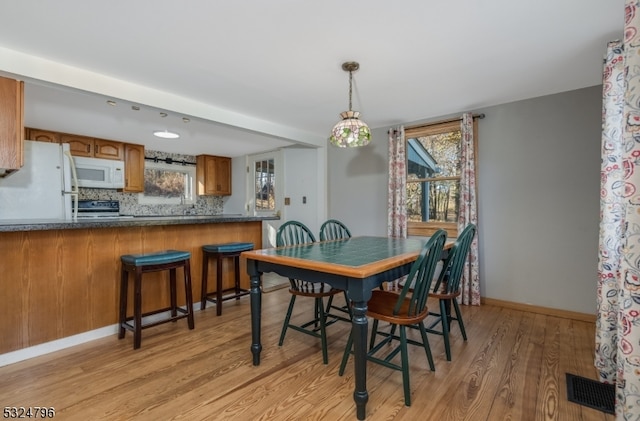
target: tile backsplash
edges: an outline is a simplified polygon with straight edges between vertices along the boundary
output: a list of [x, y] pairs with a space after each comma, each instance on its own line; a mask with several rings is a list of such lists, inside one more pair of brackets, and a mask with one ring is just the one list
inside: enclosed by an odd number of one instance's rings
[[[204, 215], [222, 214], [223, 209], [223, 198], [219, 196], [196, 196], [197, 199], [195, 204], [183, 205], [140, 205], [138, 202], [138, 193], [129, 193], [119, 192], [114, 189], [101, 189], [79, 188], [79, 199], [84, 200], [118, 200], [120, 203], [120, 214], [125, 215]], [[180, 161], [195, 162], [195, 156], [189, 155], [176, 154], [147, 150], [144, 155], [161, 159], [170, 158], [176, 161]]]

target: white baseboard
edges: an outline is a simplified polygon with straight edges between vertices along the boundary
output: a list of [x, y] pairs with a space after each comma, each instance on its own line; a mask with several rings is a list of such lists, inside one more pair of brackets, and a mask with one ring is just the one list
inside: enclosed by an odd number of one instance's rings
[[[118, 324], [107, 326], [90, 331], [41, 344], [3, 354], [0, 355], [0, 367], [47, 354], [108, 336], [113, 335], [118, 333]], [[168, 316], [170, 312], [166, 312], [149, 316], [143, 319], [145, 323], [152, 322]], [[194, 312], [199, 310], [200, 306], [197, 302], [197, 309], [194, 303]]]
[[0, 367], [39, 356], [74, 346], [97, 339], [116, 334], [118, 330], [118, 324], [112, 325], [90, 331], [53, 341], [18, 350], [0, 355]]

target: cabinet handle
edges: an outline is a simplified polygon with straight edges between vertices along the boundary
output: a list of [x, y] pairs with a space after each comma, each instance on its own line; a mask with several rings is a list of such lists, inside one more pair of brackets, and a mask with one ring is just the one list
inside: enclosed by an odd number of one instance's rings
[[100, 149], [101, 148], [97, 145], [95, 145], [94, 149], [94, 153], [97, 154], [99, 153]]
[[90, 146], [88, 143], [86, 147], [86, 152], [89, 153], [91, 152]]

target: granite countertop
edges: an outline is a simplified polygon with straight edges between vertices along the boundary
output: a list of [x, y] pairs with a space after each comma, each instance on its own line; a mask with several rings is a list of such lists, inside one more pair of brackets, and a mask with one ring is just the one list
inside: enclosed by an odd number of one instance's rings
[[0, 232], [12, 232], [27, 231], [73, 229], [98, 228], [128, 227], [135, 226], [181, 225], [190, 224], [230, 223], [239, 222], [249, 222], [269, 220], [279, 220], [280, 216], [253, 216], [237, 214], [218, 214], [216, 215], [189, 215], [183, 216], [175, 215], [106, 217], [102, 218], [80, 218], [76, 220], [54, 219], [31, 219], [9, 220], [0, 220]]

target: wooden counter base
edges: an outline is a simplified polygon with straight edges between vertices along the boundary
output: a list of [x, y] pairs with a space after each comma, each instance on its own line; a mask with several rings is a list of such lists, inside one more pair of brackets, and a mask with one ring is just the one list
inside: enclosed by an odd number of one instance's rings
[[[202, 245], [229, 242], [252, 242], [258, 249], [262, 242], [262, 221], [210, 224], [151, 226], [12, 232], [0, 232], [0, 287], [3, 293], [3, 304], [0, 311], [0, 354], [25, 348], [117, 323], [120, 268], [120, 256], [124, 254], [143, 253], [167, 249], [185, 250], [192, 253], [191, 264], [193, 296], [194, 303], [200, 301]], [[165, 307], [169, 299], [167, 274], [162, 273], [145, 274], [143, 285], [143, 309]], [[225, 263], [225, 289], [232, 286], [233, 265]], [[247, 289], [249, 285], [245, 260], [241, 259], [241, 285]], [[179, 303], [184, 305], [184, 292], [178, 292]], [[216, 282], [210, 282], [214, 290]]]

